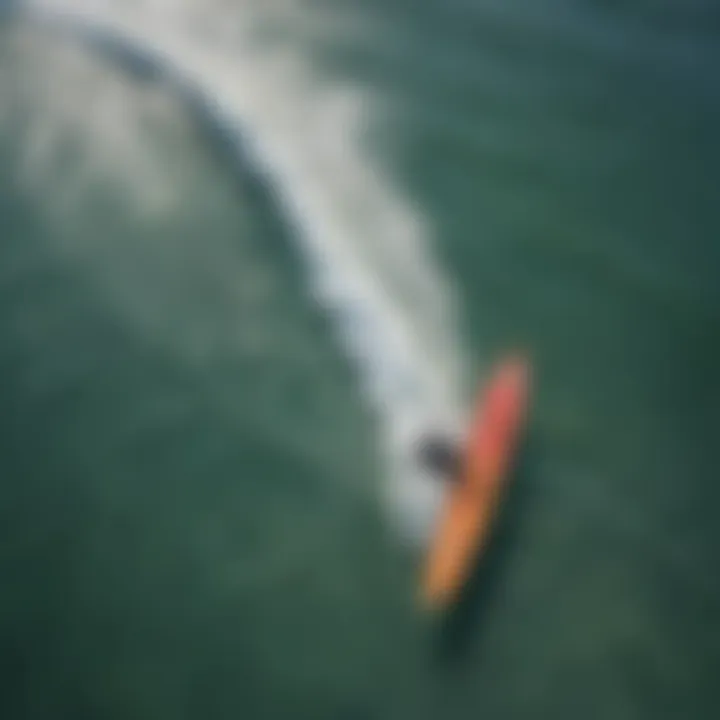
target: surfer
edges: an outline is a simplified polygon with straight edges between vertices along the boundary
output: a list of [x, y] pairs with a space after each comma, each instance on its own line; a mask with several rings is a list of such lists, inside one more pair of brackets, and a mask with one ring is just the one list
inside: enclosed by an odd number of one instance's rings
[[454, 481], [459, 477], [461, 465], [461, 454], [460, 449], [450, 438], [435, 434], [427, 434], [420, 439], [418, 447], [418, 458], [421, 464], [430, 470], [441, 475], [445, 479]]

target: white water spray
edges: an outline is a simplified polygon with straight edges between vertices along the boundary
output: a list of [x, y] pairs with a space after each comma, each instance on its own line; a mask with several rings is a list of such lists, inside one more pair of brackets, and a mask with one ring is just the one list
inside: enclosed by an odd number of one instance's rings
[[333, 317], [343, 345], [357, 365], [363, 390], [377, 412], [389, 469], [387, 482], [381, 485], [403, 536], [414, 541], [423, 537], [436, 508], [442, 487], [422, 474], [412, 446], [419, 432], [438, 427], [456, 432], [463, 426], [462, 393], [463, 370], [451, 295], [429, 253], [425, 222], [392, 185], [363, 144], [363, 132], [379, 100], [369, 92], [328, 81], [310, 61], [306, 38], [312, 27], [332, 26], [331, 14], [299, 0], [231, 4], [213, 0], [151, 0], [87, 2], [83, 0], [33, 0], [26, 5], [34, 16], [52, 23], [61, 23], [112, 39], [151, 55], [175, 80], [202, 97], [219, 121], [233, 132], [266, 176], [278, 205], [303, 247], [311, 293]]

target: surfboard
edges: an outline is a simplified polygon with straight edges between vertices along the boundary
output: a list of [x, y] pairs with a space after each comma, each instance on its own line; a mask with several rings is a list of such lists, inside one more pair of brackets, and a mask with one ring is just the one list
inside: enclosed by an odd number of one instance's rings
[[489, 539], [509, 469], [516, 452], [516, 447], [525, 417], [530, 383], [529, 364], [523, 357], [512, 356], [501, 361], [477, 395], [466, 442], [460, 476], [448, 491], [428, 551], [421, 583], [421, 602], [427, 609], [441, 610], [456, 601]]

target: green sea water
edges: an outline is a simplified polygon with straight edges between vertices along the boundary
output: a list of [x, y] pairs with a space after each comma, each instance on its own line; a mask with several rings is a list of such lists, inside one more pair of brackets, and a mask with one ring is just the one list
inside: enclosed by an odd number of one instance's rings
[[[716, 410], [720, 402], [720, 218], [715, 195], [720, 182], [719, 14], [712, 2], [638, 2], [447, 0], [331, 3], [106, 3], [81, 20], [148, 49], [209, 98], [206, 115], [220, 118], [228, 107], [271, 142], [252, 157], [241, 156], [163, 80], [46, 27], [8, 16], [0, 35], [0, 719], [240, 718], [357, 719], [573, 718], [706, 720], [720, 712], [720, 601]], [[494, 547], [459, 610], [442, 623], [416, 610], [419, 547], [408, 547], [388, 506], [387, 420], [405, 401], [402, 394], [372, 399], [342, 338], [343, 318], [316, 299], [300, 235], [347, 241], [391, 295], [407, 299], [410, 333], [452, 392], [465, 393], [504, 349], [522, 346], [534, 361], [535, 389], [527, 441]], [[456, 300], [458, 331], [443, 337], [429, 319], [446, 296], [443, 281]], [[305, 213], [288, 211], [286, 196], [307, 189]], [[422, 246], [432, 270], [421, 283], [414, 247]], [[266, 146], [283, 157], [255, 177]], [[231, 88], [252, 83], [252, 101], [244, 107]], [[76, 10], [77, 3], [46, 0], [40, 10]], [[387, 346], [363, 345], [377, 362], [390, 357]], [[244, 55], [251, 40], [262, 49], [257, 66]], [[418, 511], [406, 495], [397, 512], [407, 517]], [[465, 368], [459, 381], [448, 367], [455, 360]]]

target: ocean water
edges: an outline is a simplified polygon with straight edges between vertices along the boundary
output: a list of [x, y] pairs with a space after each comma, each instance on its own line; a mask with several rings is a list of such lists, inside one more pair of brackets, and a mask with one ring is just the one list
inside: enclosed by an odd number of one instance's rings
[[[720, 14], [710, 0], [614, 3], [585, 0], [335, 0], [137, 0], [0, 2], [0, 521], [0, 718], [297, 718], [301, 719], [712, 718], [720, 711], [720, 601], [716, 409], [720, 401], [720, 218], [715, 197], [720, 181]], [[473, 390], [498, 356], [519, 346], [534, 360], [535, 387], [527, 440], [495, 543], [460, 608], [441, 623], [417, 610], [417, 575], [444, 486], [415, 463], [415, 441], [426, 429], [461, 433]]]

